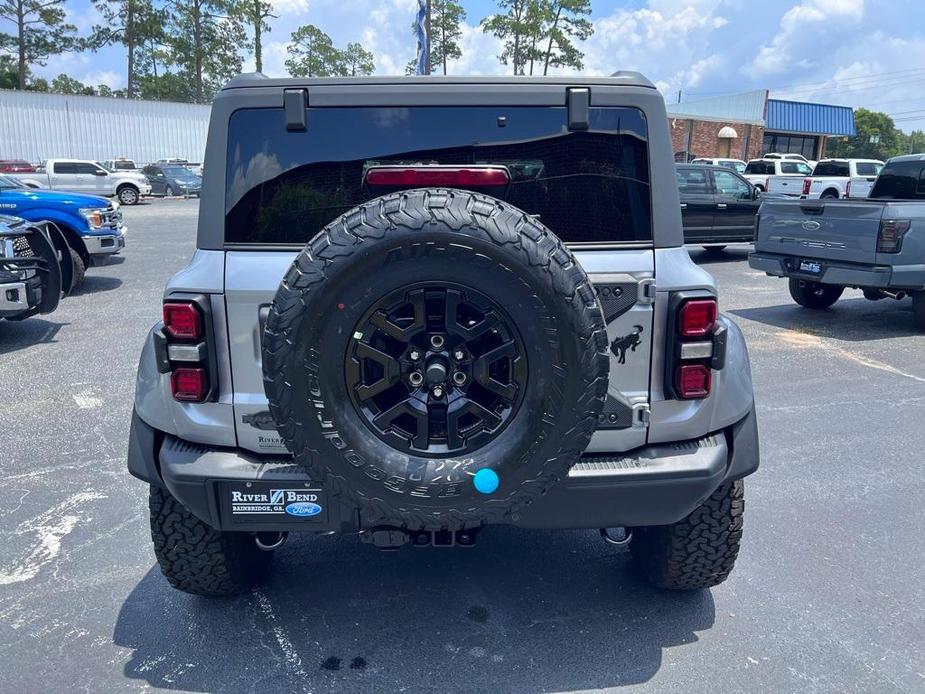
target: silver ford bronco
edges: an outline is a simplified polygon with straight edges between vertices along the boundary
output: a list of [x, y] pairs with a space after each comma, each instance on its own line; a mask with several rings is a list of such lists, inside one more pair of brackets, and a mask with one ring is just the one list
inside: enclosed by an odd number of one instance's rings
[[654, 85], [637, 73], [621, 72], [609, 78], [465, 78], [271, 79], [255, 74], [236, 78], [215, 98], [209, 131], [195, 255], [165, 288], [162, 322], [152, 328], [141, 355], [128, 458], [129, 472], [150, 485], [150, 523], [157, 561], [172, 586], [194, 594], [223, 595], [248, 589], [266, 575], [272, 556], [291, 532], [350, 533], [381, 549], [415, 546], [472, 546], [482, 528], [495, 523], [546, 529], [598, 529], [613, 544], [628, 545], [643, 575], [659, 588], [696, 589], [717, 585], [732, 571], [743, 529], [743, 478], [758, 468], [758, 439], [748, 355], [740, 330], [719, 313], [714, 279], [692, 262], [685, 248], [664, 102]]

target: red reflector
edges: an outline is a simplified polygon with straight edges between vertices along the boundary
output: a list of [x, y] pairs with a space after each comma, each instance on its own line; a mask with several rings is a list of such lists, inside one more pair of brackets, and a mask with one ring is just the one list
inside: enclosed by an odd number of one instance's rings
[[196, 306], [191, 303], [163, 303], [163, 322], [168, 336], [179, 339], [199, 339], [202, 334], [202, 329], [200, 315]]
[[683, 365], [678, 367], [676, 377], [676, 390], [679, 397], [683, 399], [689, 399], [702, 398], [708, 396], [711, 390], [712, 378], [710, 369], [704, 365]]
[[810, 192], [812, 182], [812, 178], [805, 178], [803, 183], [803, 187], [802, 194], [807, 196]]
[[469, 168], [434, 166], [423, 166], [419, 167], [377, 167], [368, 169], [365, 176], [366, 183], [371, 186], [416, 187], [437, 186], [460, 187], [492, 187], [505, 186], [510, 182], [510, 177], [506, 169], [497, 167], [479, 167]]
[[715, 299], [693, 299], [686, 302], [681, 308], [678, 320], [678, 329], [681, 336], [686, 338], [695, 337], [702, 337], [708, 335], [712, 330], [717, 318], [717, 305]]
[[205, 369], [199, 368], [180, 367], [171, 372], [171, 391], [174, 398], [179, 401], [200, 402], [204, 400], [208, 391], [207, 379]]

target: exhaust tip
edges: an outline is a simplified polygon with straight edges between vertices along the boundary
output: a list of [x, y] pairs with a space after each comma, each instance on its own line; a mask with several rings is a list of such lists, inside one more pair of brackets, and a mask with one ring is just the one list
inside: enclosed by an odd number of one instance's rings
[[[630, 543], [632, 539], [632, 532], [626, 528], [601, 528], [600, 532], [602, 539], [607, 543], [619, 547], [627, 547]], [[616, 536], [613, 531], [620, 531], [622, 537]]]
[[264, 551], [270, 552], [275, 550], [282, 546], [288, 540], [288, 532], [257, 532], [255, 535], [255, 543], [258, 548]]

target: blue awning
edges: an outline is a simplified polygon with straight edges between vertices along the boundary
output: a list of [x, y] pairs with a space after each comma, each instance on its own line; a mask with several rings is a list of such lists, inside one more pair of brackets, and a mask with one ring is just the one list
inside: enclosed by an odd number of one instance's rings
[[852, 136], [856, 134], [853, 111], [851, 107], [770, 99], [767, 103], [766, 131], [842, 136]]

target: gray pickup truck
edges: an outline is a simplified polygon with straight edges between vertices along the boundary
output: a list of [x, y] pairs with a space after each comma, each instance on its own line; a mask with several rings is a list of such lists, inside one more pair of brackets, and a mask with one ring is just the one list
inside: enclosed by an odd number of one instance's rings
[[916, 325], [925, 329], [925, 153], [891, 158], [879, 175], [868, 198], [853, 200], [767, 200], [761, 207], [756, 223], [755, 251], [749, 256], [749, 265], [770, 275], [789, 278], [790, 294], [799, 305], [813, 309], [826, 309], [836, 302], [846, 287], [861, 289], [869, 300], [912, 298]]

